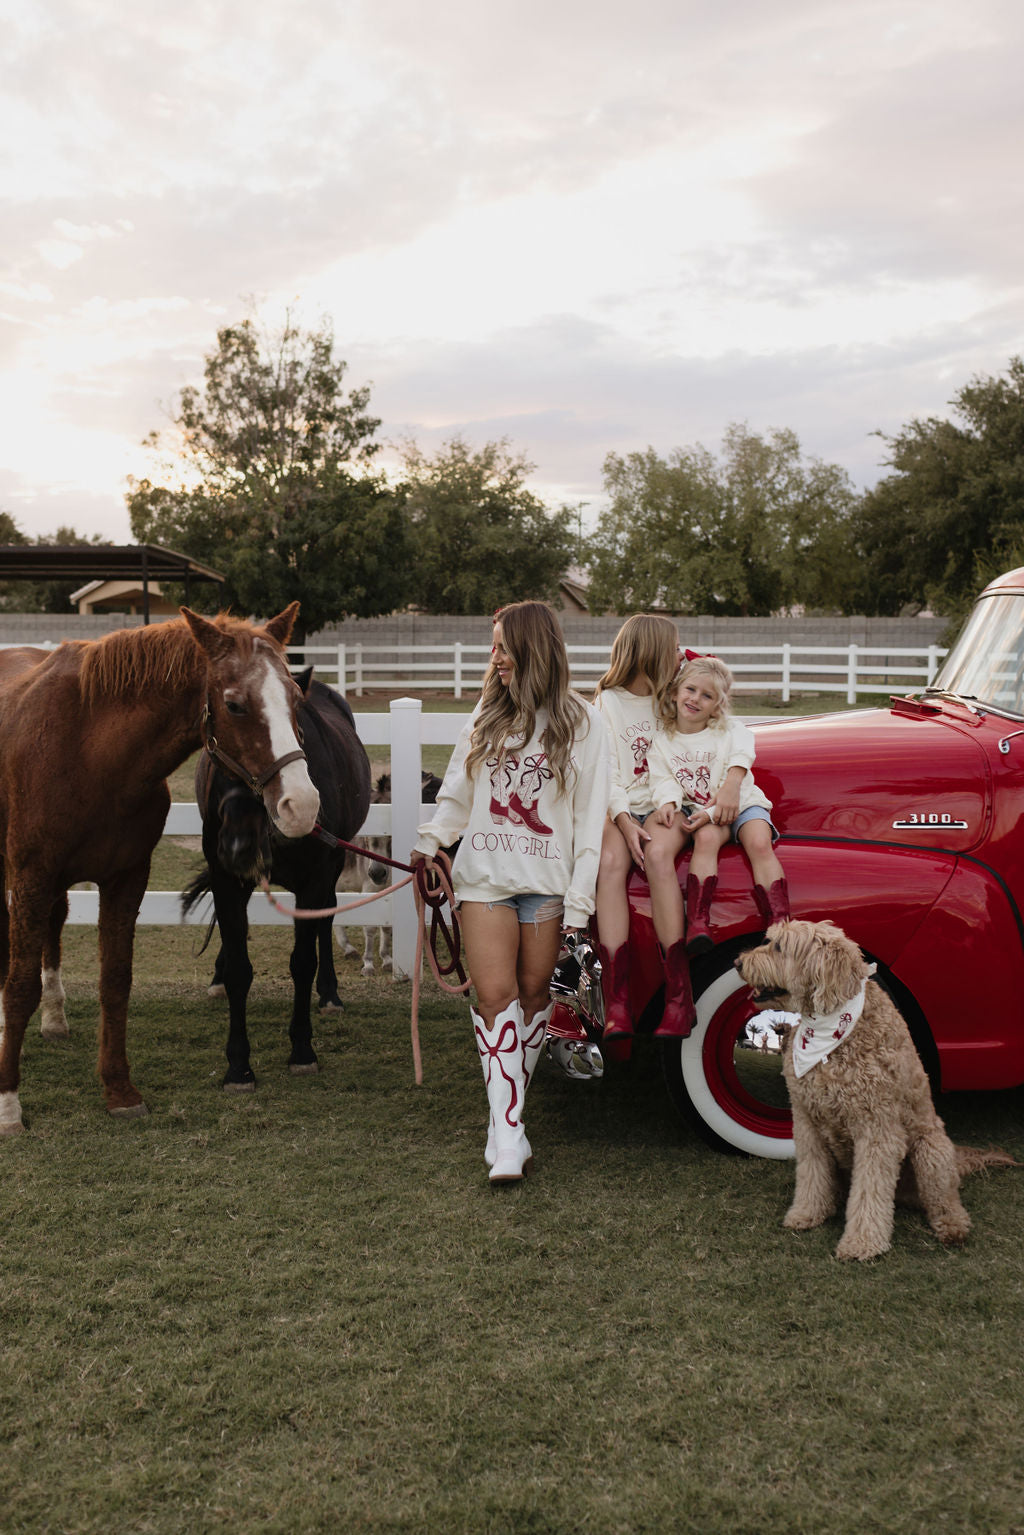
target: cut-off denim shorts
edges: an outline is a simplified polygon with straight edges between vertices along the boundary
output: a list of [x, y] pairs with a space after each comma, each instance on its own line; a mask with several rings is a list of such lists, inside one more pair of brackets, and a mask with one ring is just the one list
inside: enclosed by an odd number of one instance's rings
[[563, 902], [556, 896], [534, 893], [523, 893], [487, 903], [488, 909], [492, 910], [497, 907], [509, 907], [516, 911], [520, 925], [532, 924], [536, 927], [543, 922], [556, 919], [560, 920], [563, 914]]
[[738, 841], [737, 834], [742, 825], [753, 820], [763, 820], [768, 822], [770, 828], [773, 843], [779, 839], [779, 832], [772, 822], [769, 813], [764, 807], [754, 805], [740, 812], [731, 826], [731, 841]]

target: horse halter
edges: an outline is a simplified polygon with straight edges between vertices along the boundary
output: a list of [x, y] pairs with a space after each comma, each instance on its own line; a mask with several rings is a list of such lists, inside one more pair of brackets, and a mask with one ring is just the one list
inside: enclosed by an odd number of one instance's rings
[[[261, 775], [255, 775], [221, 749], [215, 736], [207, 734], [207, 725], [212, 716], [208, 699], [204, 704], [200, 721], [200, 733], [204, 748], [211, 757], [232, 776], [238, 779], [258, 798], [262, 799], [265, 787], [274, 776], [287, 765], [295, 761], [306, 760], [306, 753], [300, 748], [285, 754], [272, 763]], [[302, 730], [296, 726], [298, 740], [302, 740]]]

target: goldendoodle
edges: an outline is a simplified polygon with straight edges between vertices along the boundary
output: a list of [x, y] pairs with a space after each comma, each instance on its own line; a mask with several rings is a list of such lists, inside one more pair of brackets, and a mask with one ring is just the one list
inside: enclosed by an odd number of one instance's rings
[[765, 944], [738, 957], [737, 968], [758, 999], [800, 1015], [800, 1023], [788, 1030], [782, 1065], [792, 1105], [796, 1159], [796, 1191], [783, 1225], [796, 1231], [817, 1227], [837, 1212], [847, 1185], [846, 1226], [835, 1256], [867, 1261], [890, 1247], [896, 1201], [920, 1204], [939, 1239], [948, 1246], [964, 1242], [971, 1224], [959, 1196], [960, 1173], [986, 1165], [1016, 1165], [1005, 1153], [954, 1147], [933, 1105], [928, 1080], [905, 1023], [887, 993], [873, 979], [859, 948], [831, 923], [788, 920], [770, 926]]

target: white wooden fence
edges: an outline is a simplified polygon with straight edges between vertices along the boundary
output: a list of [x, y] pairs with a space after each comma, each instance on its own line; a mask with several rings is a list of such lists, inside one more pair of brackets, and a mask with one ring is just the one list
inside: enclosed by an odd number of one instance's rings
[[[423, 745], [454, 745], [467, 714], [426, 714], [419, 699], [404, 698], [392, 701], [388, 713], [355, 713], [356, 729], [365, 747], [389, 747], [392, 794], [392, 805], [371, 806], [363, 831], [392, 836], [394, 856], [405, 862], [416, 838], [416, 825], [430, 817], [431, 807], [421, 807], [421, 766]], [[395, 976], [410, 976], [413, 967], [416, 939], [416, 917], [411, 885], [394, 895], [335, 918], [335, 926], [373, 926], [390, 923], [393, 929], [393, 959]], [[181, 923], [180, 892], [147, 891], [137, 920], [146, 925], [173, 925]], [[164, 831], [165, 836], [200, 835], [202, 827], [197, 805], [192, 802], [172, 804]], [[69, 923], [95, 926], [98, 922], [98, 890], [72, 890], [69, 892]], [[287, 924], [292, 920], [278, 913], [262, 893], [254, 893], [249, 905], [250, 925]], [[212, 902], [206, 902], [189, 914], [188, 923], [205, 924], [212, 914]], [[358, 899], [353, 895], [340, 895], [340, 902]]]
[[[840, 692], [853, 704], [861, 694], [926, 687], [934, 678], [946, 650], [934, 645], [906, 648], [851, 645], [833, 647], [786, 645], [776, 646], [721, 646], [716, 652], [734, 671], [737, 692], [779, 693], [787, 703], [795, 692]], [[456, 700], [478, 693], [490, 655], [489, 645], [454, 643], [431, 645], [386, 645], [342, 644], [327, 646], [304, 646], [299, 654], [316, 667], [317, 674], [350, 696], [361, 697], [367, 692], [411, 688], [450, 692]], [[609, 645], [567, 645], [574, 685], [588, 691], [608, 667]]]

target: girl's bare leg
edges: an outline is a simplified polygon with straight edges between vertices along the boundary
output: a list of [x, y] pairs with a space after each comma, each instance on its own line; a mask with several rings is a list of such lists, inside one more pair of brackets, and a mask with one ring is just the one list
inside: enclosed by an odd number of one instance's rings
[[730, 838], [730, 828], [711, 824], [698, 828], [694, 835], [693, 846], [688, 872], [702, 882], [708, 878], [715, 876], [718, 870], [718, 858], [720, 850]]
[[685, 829], [681, 812], [677, 812], [670, 827], [666, 827], [649, 820], [645, 826], [651, 833], [651, 839], [645, 850], [645, 868], [651, 893], [653, 922], [657, 936], [663, 948], [667, 950], [682, 938], [684, 921], [683, 900], [674, 861], [691, 836]]
[[774, 851], [769, 823], [763, 820], [758, 819], [744, 822], [736, 835], [750, 863], [755, 884], [761, 885], [768, 889], [777, 881], [785, 878], [784, 869]]
[[632, 860], [625, 840], [618, 828], [612, 821], [606, 819], [603, 836], [596, 893], [596, 918], [601, 943], [611, 952], [615, 952], [629, 940], [629, 911], [626, 890], [627, 881], [632, 865]]

